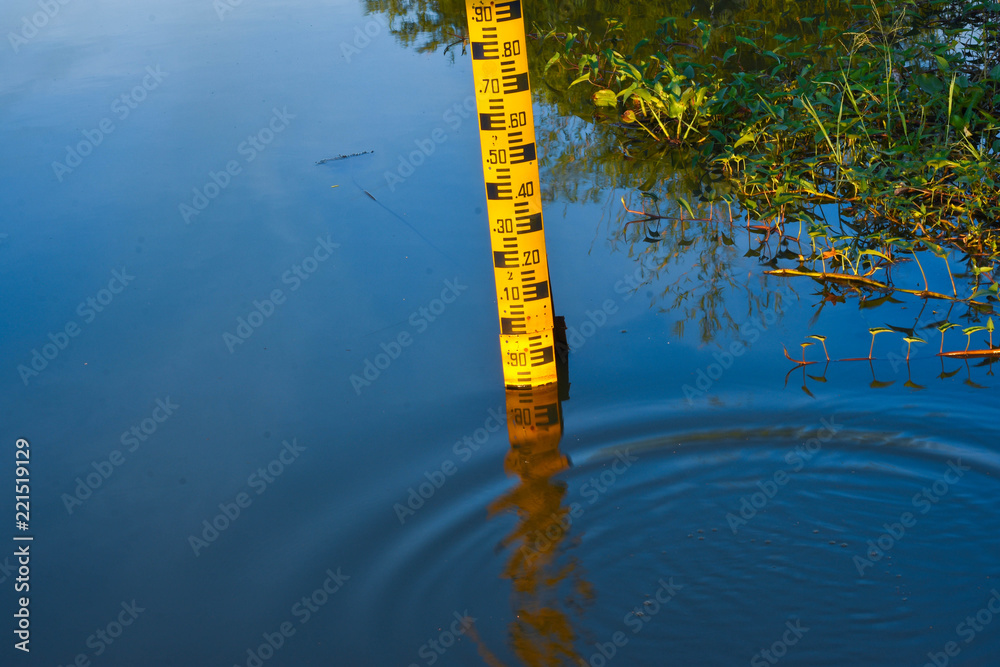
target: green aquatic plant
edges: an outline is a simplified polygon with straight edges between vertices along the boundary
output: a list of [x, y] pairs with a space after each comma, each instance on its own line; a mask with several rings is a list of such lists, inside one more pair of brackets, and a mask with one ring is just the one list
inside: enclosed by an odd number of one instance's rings
[[893, 330], [888, 328], [882, 327], [869, 328], [869, 333], [871, 334], [872, 338], [868, 360], [873, 360], [873, 352], [874, 348], [875, 336], [881, 333], [889, 333]]
[[914, 336], [907, 336], [903, 338], [907, 345], [907, 350], [906, 361], [909, 361], [910, 355], [910, 350], [912, 343], [919, 343], [923, 344], [927, 342], [920, 337]]
[[811, 343], [805, 342], [807, 343], [801, 343], [800, 345], [802, 349], [802, 359], [801, 363], [806, 365], [805, 354], [805, 349], [808, 347], [814, 345]]
[[826, 336], [820, 335], [810, 335], [807, 337], [817, 340], [821, 342], [827, 362], [829, 362], [830, 358], [825, 344]]
[[791, 357], [786, 348], [783, 346], [784, 355], [785, 355], [787, 359], [800, 366], [804, 366], [813, 364], [818, 362], [812, 361], [807, 361], [805, 358], [805, 349], [814, 344], [806, 342], [799, 345], [802, 349], [802, 358], [801, 360]]
[[965, 350], [967, 353], [971, 344], [971, 335], [978, 332], [985, 331], [987, 327], [979, 325], [974, 325], [963, 329], [963, 333], [967, 336], [967, 344]]
[[941, 334], [941, 344], [939, 354], [943, 354], [944, 340], [944, 335], [946, 331], [959, 325], [946, 321], [936, 326]]
[[[894, 303], [905, 294], [970, 306], [964, 317], [989, 316], [997, 306], [998, 284], [992, 277], [1000, 259], [998, 148], [1000, 144], [1000, 45], [990, 5], [926, 0], [868, 4], [835, 0], [765, 0], [709, 9], [680, 1], [617, 3], [608, 0], [574, 3], [540, 0], [525, 11], [535, 28], [526, 45], [536, 111], [539, 162], [548, 201], [598, 203], [618, 198], [622, 189], [640, 194], [643, 204], [607, 219], [611, 246], [627, 250], [647, 284], [661, 283], [653, 299], [676, 315], [675, 333], [682, 335], [686, 322], [696, 322], [703, 342], [739, 325], [726, 308], [727, 292], [745, 292], [751, 311], [767, 307], [766, 288], [733, 279], [735, 259], [744, 254], [756, 258], [770, 277], [809, 277], [822, 283], [823, 306], [856, 297], [862, 308]], [[444, 49], [464, 35], [464, 2], [431, 0], [365, 0], [370, 10], [388, 13], [391, 34], [421, 50]]]
[[[616, 132], [626, 159], [649, 153], [651, 143], [669, 147], [705, 173], [728, 183], [727, 205], [745, 210], [747, 231], [763, 233], [760, 260], [795, 259], [796, 268], [771, 267], [771, 275], [800, 276], [847, 284], [857, 291], [901, 291], [938, 299], [995, 300], [996, 290], [960, 297], [950, 258], [966, 257], [973, 266], [991, 270], [1000, 258], [1000, 239], [991, 221], [1000, 218], [1000, 164], [1000, 62], [996, 30], [979, 6], [959, 6], [931, 0], [922, 3], [854, 5], [850, 29], [816, 16], [799, 16], [803, 34], [775, 32], [766, 21], [721, 26], [694, 19], [662, 19], [656, 31], [637, 41], [620, 20], [609, 20], [602, 34], [585, 30], [540, 32], [547, 57], [544, 73], [550, 87], [568, 92], [587, 85], [597, 90], [600, 109], [596, 121]], [[921, 254], [927, 252], [943, 260], [951, 286], [951, 295], [932, 291]], [[888, 272], [905, 256], [922, 276], [922, 290], [894, 287]], [[774, 235], [782, 246], [802, 240], [808, 232], [809, 252], [766, 248]], [[850, 228], [835, 234], [821, 207], [833, 203], [838, 206], [838, 225]], [[956, 13], [947, 25], [937, 19], [944, 8]], [[680, 201], [694, 218], [687, 199]], [[643, 189], [653, 188], [653, 174]], [[794, 224], [796, 234], [783, 231]]]

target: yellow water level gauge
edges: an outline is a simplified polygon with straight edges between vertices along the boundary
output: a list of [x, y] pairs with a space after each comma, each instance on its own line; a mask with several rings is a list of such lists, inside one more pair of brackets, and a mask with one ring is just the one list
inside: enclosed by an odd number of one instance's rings
[[535, 387], [556, 381], [555, 344], [553, 336], [553, 309], [544, 236], [540, 187], [521, 1], [499, 2], [467, 0], [469, 32], [479, 125], [482, 160], [500, 326], [500, 336], [505, 385], [510, 388]]

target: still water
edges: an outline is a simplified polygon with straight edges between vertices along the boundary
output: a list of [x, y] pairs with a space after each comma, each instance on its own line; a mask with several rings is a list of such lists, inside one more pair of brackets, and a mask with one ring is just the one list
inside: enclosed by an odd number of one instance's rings
[[[818, 286], [764, 275], [743, 236], [708, 264], [683, 257], [659, 271], [664, 249], [621, 235], [621, 192], [589, 178], [583, 164], [566, 183], [543, 155], [580, 125], [537, 103], [550, 271], [557, 314], [565, 317], [570, 345], [567, 385], [531, 395], [504, 391], [469, 56], [418, 52], [393, 38], [383, 19], [346, 0], [52, 3], [54, 15], [27, 29], [41, 4], [18, 0], [0, 8], [6, 38], [0, 58], [0, 198], [2, 474], [12, 481], [17, 438], [30, 442], [30, 530], [15, 528], [13, 483], [0, 496], [8, 545], [0, 553], [6, 665], [774, 665], [990, 665], [1000, 652], [1000, 541], [997, 383], [992, 365], [936, 358], [936, 337], [906, 356], [901, 336], [877, 338], [875, 361], [792, 366], [808, 334], [824, 335], [832, 358], [866, 357], [874, 326], [926, 327], [948, 308], [914, 301], [861, 311], [855, 302], [825, 304]], [[17, 541], [30, 533], [30, 654], [15, 649]], [[520, 406], [547, 406], [549, 421], [532, 431], [504, 421]]]

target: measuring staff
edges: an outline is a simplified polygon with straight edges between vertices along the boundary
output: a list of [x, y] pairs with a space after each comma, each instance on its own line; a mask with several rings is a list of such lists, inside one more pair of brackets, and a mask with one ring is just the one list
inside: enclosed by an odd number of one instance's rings
[[502, 2], [466, 1], [479, 124], [482, 161], [492, 248], [505, 385], [509, 388], [535, 387], [556, 382], [555, 343], [553, 333], [553, 310], [544, 237], [539, 178], [521, 0]]

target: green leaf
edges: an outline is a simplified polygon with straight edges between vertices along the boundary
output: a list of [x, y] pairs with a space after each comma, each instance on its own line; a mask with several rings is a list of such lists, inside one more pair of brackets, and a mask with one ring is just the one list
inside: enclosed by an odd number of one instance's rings
[[970, 267], [973, 272], [977, 276], [985, 272], [989, 272], [993, 270], [993, 265], [991, 264], [987, 266], [980, 266], [975, 264]]
[[694, 212], [691, 206], [686, 200], [682, 198], [678, 198], [677, 200], [689, 214], [692, 218], [696, 217]]
[[683, 114], [687, 107], [686, 103], [672, 99], [668, 100], [668, 114], [670, 118], [680, 118]]
[[583, 75], [582, 75], [576, 79], [570, 84], [568, 88], [571, 88], [581, 82], [588, 80], [591, 77], [589, 72]]
[[903, 303], [903, 301], [893, 298], [891, 294], [882, 297], [871, 299], [865, 299], [858, 304], [859, 309], [875, 308], [885, 304], [886, 303]]
[[634, 82], [627, 88], [617, 93], [617, 97], [621, 97], [626, 101], [632, 93], [638, 86], [638, 82]]
[[550, 58], [546, 64], [543, 70], [543, 74], [547, 73], [550, 68], [561, 59], [561, 54], [557, 52], [557, 53]]
[[592, 99], [595, 105], [599, 107], [615, 106], [617, 102], [617, 97], [613, 90], [607, 89], [602, 89], [593, 94]]
[[662, 103], [657, 99], [648, 91], [642, 88], [638, 88], [633, 91], [632, 95], [649, 104], [656, 106], [662, 106]]
[[737, 47], [733, 47], [725, 52], [723, 59], [723, 63], [727, 62], [727, 61], [737, 53]]
[[913, 77], [913, 80], [922, 91], [931, 94], [936, 94], [942, 92], [944, 88], [944, 85], [939, 78], [925, 73], [921, 73]]
[[734, 149], [739, 147], [744, 144], [755, 139], [755, 135], [750, 131], [742, 136], [736, 141], [734, 145]]
[[936, 159], [934, 160], [929, 160], [925, 163], [929, 166], [935, 169], [947, 167], [957, 167], [960, 165], [957, 163], [949, 160], [943, 159]]
[[939, 257], [944, 257], [948, 254], [942, 247], [925, 239], [921, 239], [921, 242], [934, 254]]
[[950, 72], [950, 64], [947, 59], [939, 55], [935, 54], [935, 58], [942, 72]]
[[753, 41], [745, 37], [741, 36], [736, 36], [735, 39], [739, 42], [747, 45], [756, 50], [757, 46]]
[[883, 253], [878, 251], [869, 249], [865, 249], [858, 254], [863, 255], [874, 255], [882, 258], [888, 261], [891, 261], [889, 257]]

